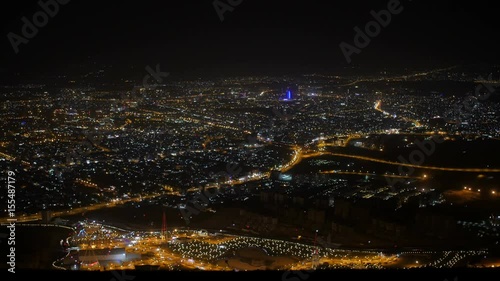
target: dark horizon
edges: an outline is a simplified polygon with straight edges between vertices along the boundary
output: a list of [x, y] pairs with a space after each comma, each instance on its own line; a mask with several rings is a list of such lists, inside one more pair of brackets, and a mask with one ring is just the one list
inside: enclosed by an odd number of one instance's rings
[[332, 72], [354, 67], [370, 70], [434, 67], [477, 63], [498, 64], [499, 58], [493, 38], [497, 29], [492, 1], [481, 1], [466, 5], [450, 1], [442, 3], [402, 1], [398, 4], [401, 12], [392, 15], [390, 22], [357, 54], [352, 54], [349, 64], [339, 46], [342, 41], [354, 46], [355, 26], [363, 29], [373, 18], [370, 12], [384, 10], [391, 1], [355, 1], [343, 4], [320, 1], [312, 3], [269, 2], [244, 1], [223, 14], [223, 21], [219, 18], [212, 1], [183, 1], [171, 3], [142, 2], [138, 4], [126, 3], [119, 4], [70, 1], [66, 4], [59, 4], [59, 9], [26, 44], [19, 43], [17, 55], [8, 37], [11, 32], [22, 37], [23, 16], [31, 21], [34, 14], [42, 10], [37, 1], [23, 1], [28, 4], [15, 3], [9, 8], [3, 9], [2, 22], [2, 76], [9, 77], [14, 73], [34, 77], [77, 73], [81, 71], [96, 71], [111, 64], [115, 73], [124, 77], [142, 74], [145, 66], [160, 64], [163, 70], [184, 77], [211, 75], [257, 75], [317, 72]]

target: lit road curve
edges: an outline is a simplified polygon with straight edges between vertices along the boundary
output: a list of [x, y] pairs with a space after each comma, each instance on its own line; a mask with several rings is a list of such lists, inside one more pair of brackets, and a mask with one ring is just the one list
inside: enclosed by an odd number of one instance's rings
[[382, 174], [367, 173], [359, 172], [354, 172], [342, 171], [332, 170], [330, 171], [323, 171], [319, 173], [324, 174], [338, 174], [351, 175], [370, 176], [380, 176], [394, 178], [417, 179], [425, 179], [425, 177], [416, 177], [400, 175]]
[[324, 152], [318, 152], [309, 154], [302, 155], [303, 158], [318, 157], [316, 156], [327, 155], [349, 158], [366, 161], [381, 163], [391, 165], [410, 167], [424, 169], [445, 171], [458, 172], [485, 173], [496, 173], [500, 172], [500, 168], [464, 168], [442, 167], [418, 165], [407, 163], [389, 161], [380, 159], [362, 156], [345, 154], [338, 153]]
[[[129, 202], [140, 202], [145, 199], [151, 199], [159, 196], [166, 195], [162, 193], [163, 194], [157, 194], [141, 196], [127, 199], [119, 200], [113, 202], [109, 202], [101, 203], [85, 207], [80, 207], [69, 210], [61, 211], [56, 211], [52, 213], [54, 217], [74, 215], [86, 212], [100, 209], [113, 207]], [[24, 222], [40, 220], [42, 219], [41, 213], [25, 216], [20, 216], [16, 217], [17, 221], [15, 222]], [[9, 218], [0, 218], [0, 223], [7, 223]]]
[[439, 69], [432, 70], [430, 71], [417, 73], [409, 75], [398, 76], [394, 77], [387, 77], [368, 79], [359, 79], [350, 83], [341, 85], [338, 86], [351, 86], [361, 82], [371, 82], [388, 81], [386, 82], [393, 81], [400, 81], [405, 80], [409, 78], [424, 76], [435, 73], [452, 69], [457, 67], [459, 66], [451, 66], [451, 67]]
[[[379, 100], [375, 103], [374, 108], [374, 109], [386, 115], [391, 115], [391, 114], [381, 109], [381, 100]], [[420, 127], [421, 125], [419, 122], [419, 121], [412, 119], [406, 117], [400, 116], [401, 119], [406, 122], [410, 122], [414, 124], [415, 124], [416, 127]]]
[[[271, 171], [263, 173], [256, 173], [236, 179], [232, 179], [227, 181], [222, 182], [213, 184], [210, 188], [220, 188], [221, 184], [237, 185], [242, 184], [253, 181], [257, 181], [265, 178], [269, 178], [271, 175]], [[302, 147], [298, 146], [290, 146], [293, 150], [293, 154], [292, 159], [288, 162], [278, 167], [281, 172], [283, 173], [291, 169], [296, 165], [301, 162], [303, 153], [302, 152]], [[188, 189], [188, 191], [198, 191], [199, 189], [197, 186], [192, 188]], [[289, 145], [285, 145], [289, 147]]]
[[[207, 116], [202, 116], [199, 114], [200, 116], [209, 119], [207, 120], [206, 120], [198, 118], [194, 118], [190, 116], [188, 116], [186, 111], [185, 109], [173, 107], [170, 106], [166, 108], [170, 108], [176, 110], [181, 113], [186, 115], [185, 117], [181, 117], [177, 118], [180, 119], [186, 122], [196, 123], [200, 123], [212, 126], [213, 127], [217, 127], [225, 129], [229, 129], [235, 131], [244, 131], [240, 128], [234, 127], [226, 124], [222, 121], [216, 120], [214, 118]], [[142, 111], [156, 114], [162, 116], [166, 116], [166, 114], [161, 112], [150, 110], [142, 109]], [[215, 120], [213, 121], [207, 121], [209, 120]]]
[[301, 162], [303, 153], [302, 152], [302, 148], [298, 146], [293, 146], [292, 149], [293, 147], [294, 154], [292, 158], [289, 162], [285, 164], [280, 167], [280, 171], [283, 173], [284, 173], [291, 169], [296, 165]]
[[5, 153], [1, 152], [0, 153], [0, 158], [3, 158], [7, 160], [12, 161], [16, 159], [15, 157]]

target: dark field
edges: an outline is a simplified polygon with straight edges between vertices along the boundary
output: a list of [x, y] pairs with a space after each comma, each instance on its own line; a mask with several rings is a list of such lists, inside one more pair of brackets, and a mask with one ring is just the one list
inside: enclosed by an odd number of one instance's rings
[[[71, 235], [70, 230], [64, 228], [54, 227], [22, 226], [18, 224], [16, 227], [15, 247], [16, 253], [16, 269], [39, 269], [43, 270], [54, 269], [52, 266], [52, 262], [65, 255], [65, 253], [60, 245], [60, 240], [65, 238]], [[0, 268], [7, 268], [7, 253], [7, 247], [6, 240], [2, 239], [2, 260]], [[6, 228], [2, 227], [1, 233], [7, 233]]]

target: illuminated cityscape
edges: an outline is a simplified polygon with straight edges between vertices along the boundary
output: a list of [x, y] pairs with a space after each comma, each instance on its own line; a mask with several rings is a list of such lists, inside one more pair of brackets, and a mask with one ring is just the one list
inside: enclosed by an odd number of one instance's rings
[[[378, 7], [341, 3], [332, 16], [326, 7], [270, 6], [266, 10], [245, 1], [213, 1], [207, 10], [202, 4], [161, 12], [160, 5], [153, 7], [106, 7], [100, 13], [82, 4], [42, 0], [36, 7], [50, 16], [50, 24], [41, 25], [36, 17], [7, 17], [7, 52], [12, 53], [0, 70], [0, 163], [4, 176], [0, 242], [6, 245], [2, 270], [9, 272], [26, 270], [75, 273], [106, 272], [109, 280], [117, 272], [159, 271], [164, 272], [280, 272], [282, 280], [289, 280], [294, 272], [336, 271], [413, 272], [417, 270], [488, 270], [500, 267], [500, 133], [498, 88], [500, 84], [500, 67], [491, 46], [478, 47], [454, 33], [444, 34], [419, 29], [446, 29], [448, 22], [459, 22], [455, 16], [466, 11], [435, 4], [429, 14], [441, 23], [416, 25], [403, 21], [421, 16], [422, 4], [391, 0]], [[494, 27], [476, 23], [464, 32], [490, 34]], [[32, 20], [37, 29], [31, 37], [25, 35], [31, 28], [17, 25]], [[458, 41], [467, 55], [447, 51]], [[86, 14], [95, 15], [95, 22], [77, 23]], [[444, 41], [442, 45], [423, 48], [430, 42]], [[13, 11], [31, 12], [15, 4]], [[116, 21], [103, 15], [117, 14]]]

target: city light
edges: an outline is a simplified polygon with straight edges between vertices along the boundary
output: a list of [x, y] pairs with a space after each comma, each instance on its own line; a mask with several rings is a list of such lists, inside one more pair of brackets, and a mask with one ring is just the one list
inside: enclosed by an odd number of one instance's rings
[[[111, 5], [109, 9], [96, 9], [91, 4], [81, 14], [106, 19], [98, 24], [76, 19], [75, 11], [54, 0], [39, 0], [43, 8], [35, 13], [22, 5], [7, 11], [9, 24], [5, 31], [12, 49], [0, 66], [0, 162], [4, 168], [4, 211], [0, 221], [11, 233], [0, 237], [10, 243], [6, 256], [20, 268], [78, 271], [110, 271], [106, 279], [120, 279], [126, 270], [219, 271], [282, 270], [282, 280], [297, 279], [288, 275], [292, 270], [365, 269], [389, 270], [482, 268], [499, 267], [495, 252], [500, 244], [500, 214], [495, 186], [500, 189], [500, 164], [496, 152], [500, 149], [499, 101], [494, 91], [500, 87], [497, 52], [495, 44], [471, 44], [489, 36], [496, 21], [474, 21], [465, 35], [459, 32], [440, 32], [449, 26], [434, 26], [461, 20], [427, 8], [425, 19], [433, 28], [422, 28], [422, 21], [406, 20], [404, 28], [389, 28], [403, 33], [375, 38], [408, 4], [390, 0], [383, 6], [354, 4], [355, 9], [336, 7], [336, 15], [320, 4], [296, 6], [278, 5], [273, 8], [237, 4], [241, 1], [214, 0], [213, 5], [162, 1], [158, 6]], [[52, 23], [62, 36], [35, 36], [44, 18], [60, 13], [68, 13]], [[254, 20], [289, 24], [295, 26], [283, 32], [273, 27], [256, 30], [233, 25]], [[495, 9], [474, 3], [486, 18], [495, 19]], [[215, 32], [205, 9], [215, 9], [212, 20], [226, 21]], [[330, 31], [303, 32], [312, 23], [328, 27]], [[148, 23], [163, 11], [170, 11], [160, 25]], [[375, 20], [362, 25], [357, 14], [372, 14]], [[481, 65], [462, 63], [476, 60], [483, 57]], [[355, 30], [351, 37], [337, 30]], [[84, 45], [74, 39], [85, 33]], [[184, 26], [185, 14], [192, 26]], [[411, 50], [398, 50], [398, 46], [409, 46]], [[331, 41], [337, 46], [332, 54]]]

